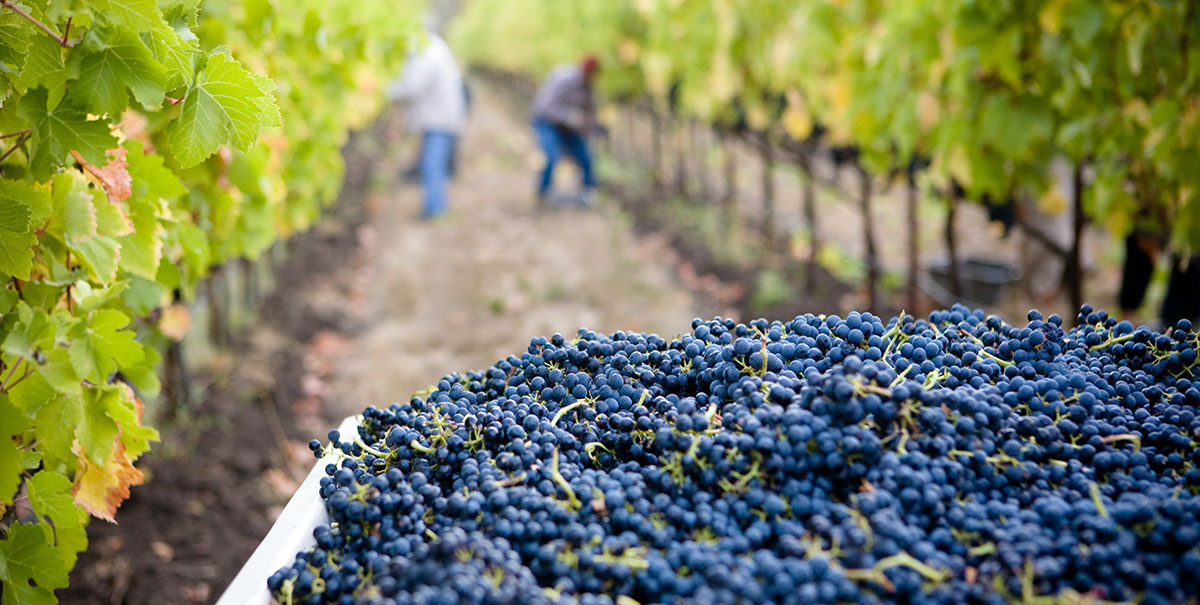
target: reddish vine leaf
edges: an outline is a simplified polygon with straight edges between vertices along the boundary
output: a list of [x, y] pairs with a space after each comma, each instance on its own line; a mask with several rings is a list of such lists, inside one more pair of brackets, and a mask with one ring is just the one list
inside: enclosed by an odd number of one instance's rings
[[104, 465], [98, 465], [93, 463], [78, 443], [71, 449], [77, 456], [78, 465], [72, 492], [75, 503], [81, 506], [93, 516], [115, 524], [115, 512], [122, 502], [129, 497], [130, 487], [141, 484], [144, 480], [144, 475], [139, 469], [135, 468], [127, 456], [124, 443], [118, 438]]
[[102, 167], [98, 167], [88, 162], [77, 151], [72, 151], [72, 156], [76, 159], [87, 173], [94, 177], [107, 193], [110, 202], [116, 204], [128, 200], [132, 194], [132, 180], [126, 159], [127, 151], [124, 147], [118, 147], [107, 152], [110, 158], [109, 162]]

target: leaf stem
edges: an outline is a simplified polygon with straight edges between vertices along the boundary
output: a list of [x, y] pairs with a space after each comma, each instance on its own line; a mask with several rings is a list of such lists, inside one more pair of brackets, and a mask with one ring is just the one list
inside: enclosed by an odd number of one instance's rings
[[57, 34], [46, 25], [18, 6], [11, 0], [0, 0], [0, 5], [11, 10], [53, 38], [63, 47], [67, 47], [74, 46], [65, 37]]
[[7, 392], [30, 376], [34, 372], [27, 361], [26, 369], [22, 375], [10, 384], [4, 386], [4, 390]]
[[0, 162], [2, 162], [6, 159], [26, 142], [31, 137], [31, 133], [26, 133], [21, 136], [14, 145], [0, 156]]
[[0, 134], [0, 139], [9, 138], [16, 136], [20, 136], [22, 135], [31, 133], [32, 128], [28, 128], [21, 130], [1, 135]]
[[12, 366], [7, 374], [0, 383], [0, 392], [7, 392], [8, 389], [7, 384], [16, 370], [24, 360], [24, 356], [19, 356]]

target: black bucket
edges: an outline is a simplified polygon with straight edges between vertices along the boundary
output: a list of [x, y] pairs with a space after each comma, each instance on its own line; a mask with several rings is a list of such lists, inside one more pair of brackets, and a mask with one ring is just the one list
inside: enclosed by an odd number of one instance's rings
[[953, 297], [950, 276], [950, 265], [948, 261], [931, 264], [927, 269], [929, 279], [921, 280], [922, 289], [938, 303], [947, 307], [956, 302], [972, 303], [976, 306], [987, 306], [996, 304], [1003, 299], [1011, 288], [1022, 277], [1019, 268], [1010, 264], [974, 258], [969, 258], [959, 262], [959, 272], [962, 289], [962, 297]]

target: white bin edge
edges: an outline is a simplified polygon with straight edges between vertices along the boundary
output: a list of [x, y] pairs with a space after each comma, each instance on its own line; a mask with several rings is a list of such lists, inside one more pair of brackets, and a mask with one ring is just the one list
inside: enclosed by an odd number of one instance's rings
[[[318, 461], [289, 501], [265, 537], [221, 596], [215, 605], [270, 605], [271, 596], [266, 584], [268, 577], [282, 567], [292, 564], [298, 552], [315, 544], [312, 532], [317, 526], [328, 521], [328, 515], [323, 501], [319, 496], [319, 481], [325, 474], [324, 468], [328, 464], [337, 462], [337, 456], [328, 456]], [[345, 437], [357, 435], [358, 416], [350, 416], [342, 421], [338, 431]]]

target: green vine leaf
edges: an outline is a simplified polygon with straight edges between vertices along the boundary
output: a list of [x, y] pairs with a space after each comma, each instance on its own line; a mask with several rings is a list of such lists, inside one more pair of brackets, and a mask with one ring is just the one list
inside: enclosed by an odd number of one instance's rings
[[68, 575], [66, 566], [54, 547], [46, 543], [42, 529], [36, 525], [18, 523], [10, 527], [5, 540], [0, 540], [0, 577], [4, 582], [3, 605], [52, 605], [57, 602], [53, 595], [53, 590], [66, 587], [68, 583]]
[[94, 312], [86, 323], [79, 323], [71, 334], [75, 341], [69, 349], [72, 363], [78, 375], [96, 384], [106, 384], [109, 375], [122, 367], [137, 364], [144, 359], [143, 346], [136, 341], [136, 332], [124, 329], [130, 322], [130, 318], [122, 312], [112, 309], [101, 309]]
[[280, 112], [271, 93], [274, 87], [269, 79], [249, 73], [232, 57], [222, 52], [209, 54], [208, 61], [184, 99], [179, 117], [173, 121], [169, 130], [169, 145], [179, 164], [186, 168], [197, 164], [217, 151], [221, 144], [231, 144], [243, 150], [249, 149], [260, 130], [280, 126]]
[[40, 85], [48, 90], [47, 108], [55, 107], [60, 103], [66, 91], [67, 72], [63, 57], [63, 48], [49, 36], [36, 36], [32, 40], [20, 74], [15, 83], [15, 88], [22, 92]]
[[21, 201], [4, 196], [5, 205], [0, 206], [0, 273], [26, 280], [29, 278], [33, 255], [33, 247], [37, 242], [37, 238], [30, 230], [32, 213], [30, 207]]
[[87, 515], [77, 507], [71, 495], [72, 483], [68, 478], [54, 471], [42, 470], [29, 479], [27, 483], [29, 501], [40, 520], [49, 519], [50, 523], [39, 523], [46, 537], [46, 543], [54, 545], [67, 570], [74, 567], [78, 553], [86, 549], [88, 542], [86, 531]]
[[48, 91], [40, 87], [22, 96], [17, 113], [31, 124], [32, 136], [30, 143], [33, 149], [30, 160], [30, 171], [37, 181], [46, 183], [65, 161], [70, 150], [78, 151], [88, 162], [98, 165], [106, 164], [106, 152], [116, 146], [117, 141], [111, 132], [108, 122], [103, 120], [90, 120], [84, 111], [62, 104], [53, 109], [47, 109]]
[[164, 22], [155, 0], [86, 0], [86, 4], [90, 6], [93, 13], [110, 25], [136, 31], [152, 30]]
[[167, 79], [166, 71], [134, 32], [123, 29], [97, 27], [89, 30], [79, 45], [71, 51], [67, 61], [67, 69], [73, 81], [69, 96], [75, 105], [99, 114], [119, 115], [130, 104], [126, 90], [146, 109], [158, 109], [162, 105]]
[[0, 392], [0, 501], [10, 502], [20, 486], [22, 469], [20, 461], [19, 451], [13, 437], [20, 434], [26, 429], [28, 424], [24, 415], [11, 404], [6, 394]]

